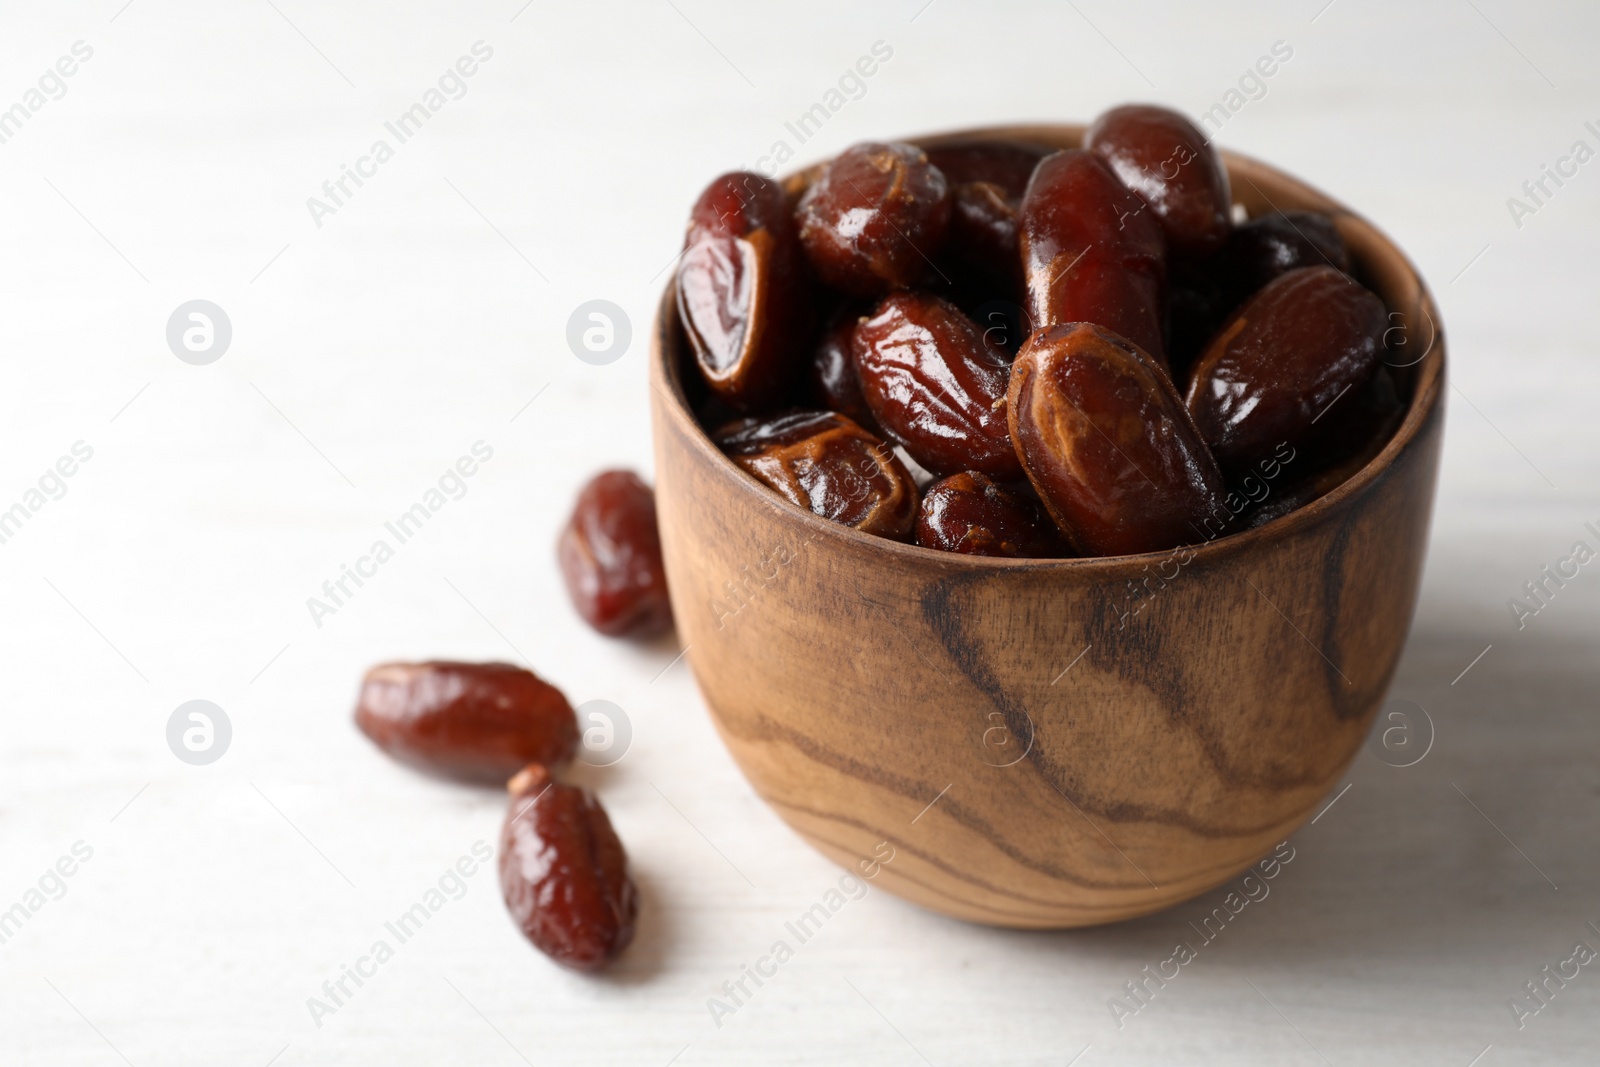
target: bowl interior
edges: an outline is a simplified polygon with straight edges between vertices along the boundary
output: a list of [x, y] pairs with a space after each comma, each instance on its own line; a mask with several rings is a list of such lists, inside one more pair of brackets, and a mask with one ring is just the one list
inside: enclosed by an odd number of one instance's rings
[[[1386, 361], [1407, 411], [1403, 421], [1381, 452], [1336, 488], [1307, 505], [1262, 526], [1221, 537], [1196, 547], [1195, 552], [1212, 555], [1242, 551], [1265, 540], [1287, 538], [1315, 523], [1382, 472], [1417, 436], [1440, 398], [1446, 349], [1436, 307], [1419, 274], [1397, 247], [1368, 221], [1317, 189], [1253, 158], [1225, 150], [1220, 153], [1229, 175], [1233, 200], [1250, 218], [1273, 211], [1307, 210], [1329, 215], [1350, 249], [1354, 277], [1381, 298], [1391, 318]], [[776, 497], [719, 452], [695, 414], [710, 396], [698, 373], [676, 310], [675, 278], [669, 278], [658, 308], [652, 374], [671, 401], [672, 416], [691, 425], [696, 447], [714, 457], [714, 461], [811, 527], [813, 536], [864, 541], [883, 551], [923, 558], [928, 564], [981, 570], [1004, 568], [1120, 570], [1166, 553], [1060, 559], [1026, 559], [957, 555], [873, 536], [829, 521]], [[1079, 148], [1086, 127], [1076, 124], [983, 127], [903, 138], [924, 147], [977, 138], [1027, 141], [1059, 149]], [[780, 178], [792, 195], [803, 191], [827, 163], [821, 161]]]

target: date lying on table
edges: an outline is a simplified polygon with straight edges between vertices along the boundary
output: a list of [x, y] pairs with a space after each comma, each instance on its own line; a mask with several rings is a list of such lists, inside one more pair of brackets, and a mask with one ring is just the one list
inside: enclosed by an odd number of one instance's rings
[[[1247, 215], [1233, 199], [1228, 170], [1202, 131], [1184, 115], [1157, 106], [1131, 105], [1108, 110], [1091, 125], [1080, 148], [1055, 151], [1020, 141], [967, 137], [930, 144], [864, 143], [782, 185], [739, 172], [715, 179], [695, 208], [676, 290], [699, 374], [717, 399], [704, 413], [713, 440], [733, 461], [796, 506], [864, 531], [948, 552], [1017, 557], [1141, 553], [1196, 543], [1272, 521], [1334, 489], [1379, 454], [1407, 407], [1383, 365], [1391, 316], [1363, 279], [1337, 219], [1304, 210]], [[702, 247], [723, 232], [757, 249], [716, 254], [749, 267], [749, 285]], [[785, 284], [756, 251], [782, 247], [798, 254], [763, 253], [799, 278]], [[708, 221], [712, 203], [733, 222]]]
[[513, 919], [534, 945], [560, 963], [581, 970], [597, 970], [623, 951], [633, 938], [638, 909], [637, 891], [628, 874], [626, 855], [603, 808], [589, 790], [554, 781], [546, 768], [534, 763], [513, 777], [507, 787], [511, 798], [500, 840], [499, 870], [503, 897]]
[[530, 762], [558, 765], [572, 758], [580, 741], [576, 717], [564, 694], [531, 672], [510, 664], [432, 661], [416, 663], [388, 663], [371, 668], [363, 680], [355, 714], [356, 725], [380, 748], [400, 761], [447, 776], [500, 782]]
[[661, 552], [653, 491], [631, 471], [605, 471], [585, 485], [557, 544], [560, 568], [573, 604], [591, 627], [608, 636], [653, 636], [671, 628], [672, 618]]
[[634, 936], [639, 896], [628, 874], [626, 855], [603, 808], [589, 790], [555, 781], [550, 768], [570, 761], [580, 743], [576, 718], [564, 695], [529, 671], [506, 664], [435, 662], [383, 664], [368, 671], [356, 713], [357, 724], [381, 749], [420, 768], [466, 778], [508, 782], [511, 803], [501, 832], [499, 866], [503, 897], [514, 920], [531, 943], [560, 963], [581, 970], [598, 970], [623, 951]]

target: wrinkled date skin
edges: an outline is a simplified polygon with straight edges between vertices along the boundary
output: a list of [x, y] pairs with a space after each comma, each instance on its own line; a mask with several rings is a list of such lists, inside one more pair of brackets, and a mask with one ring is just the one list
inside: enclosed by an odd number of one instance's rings
[[618, 470], [600, 473], [581, 489], [573, 512], [558, 541], [558, 561], [573, 605], [592, 627], [607, 636], [653, 636], [671, 628], [672, 618], [656, 519], [656, 507], [652, 489], [631, 472]]
[[933, 483], [924, 493], [917, 524], [916, 542], [919, 546], [961, 554], [1021, 558], [1047, 558], [1061, 555], [1063, 547], [1057, 532], [1032, 501], [999, 486], [980, 472], [960, 472]]
[[704, 191], [693, 207], [677, 276], [677, 307], [703, 377], [718, 397], [737, 411], [756, 411], [778, 402], [798, 366], [797, 340], [808, 331], [810, 308], [807, 277], [788, 198], [780, 185], [755, 173], [735, 172], [718, 177]]
[[511, 798], [500, 840], [499, 869], [502, 894], [513, 920], [535, 946], [561, 964], [583, 971], [598, 970], [622, 952], [634, 937], [638, 908], [638, 893], [628, 874], [626, 854], [598, 800], [588, 790], [555, 782], [544, 767], [534, 764], [517, 774], [508, 785]]
[[871, 296], [916, 284], [933, 271], [932, 262], [946, 239], [951, 213], [950, 192], [945, 177], [919, 148], [905, 144], [863, 143], [849, 149], [833, 160], [803, 195], [798, 210], [800, 240], [815, 271], [830, 286], [856, 296]]
[[1360, 387], [1372, 376], [1382, 356], [1388, 319], [1382, 301], [1341, 272], [1328, 266], [1297, 269], [1277, 278], [1255, 295], [1226, 324], [1195, 364], [1185, 404], [1225, 472], [1246, 468], [1284, 441], [1297, 448], [1316, 437], [1318, 417], [1346, 391]]
[[1018, 249], [1018, 222], [1022, 196], [1036, 164], [1049, 153], [1050, 149], [1019, 142], [975, 140], [954, 142], [926, 149], [929, 160], [944, 174], [951, 189], [952, 211], [947, 250], [954, 258], [993, 279], [1015, 284], [1021, 279]]
[[879, 433], [879, 428], [863, 396], [852, 353], [852, 340], [858, 317], [846, 313], [839, 321], [826, 331], [815, 348], [810, 366], [808, 383], [811, 400], [816, 406], [846, 415], [873, 433]]
[[1010, 372], [1009, 357], [986, 341], [985, 333], [953, 305], [937, 297], [920, 293], [896, 293], [884, 298], [873, 315], [856, 324], [852, 349], [863, 395], [880, 424], [921, 466], [938, 475], [972, 469], [1004, 481], [1017, 480], [1022, 473], [1007, 425], [1003, 404]]
[[405, 763], [442, 775], [470, 780], [501, 781], [531, 761], [554, 765], [566, 762], [576, 753], [580, 735], [574, 711], [562, 693], [527, 670], [505, 663], [432, 662], [382, 664], [369, 670], [363, 681], [354, 718], [360, 730], [382, 750]]
[[1145, 353], [1105, 328], [1089, 323], [1072, 323], [1037, 331], [1024, 346], [1013, 369], [1008, 400], [1011, 431], [1030, 480], [1071, 545], [1084, 555], [1118, 555], [1160, 550], [1208, 539], [1207, 524], [1227, 515], [1222, 476], [1165, 372]]
[[1165, 242], [1159, 221], [1138, 196], [1131, 192], [1099, 157], [1080, 149], [1053, 153], [1037, 165], [1021, 204], [1020, 246], [1030, 313], [1035, 329], [1071, 322], [1093, 322], [1121, 335], [1165, 367], [1162, 299], [1165, 274]]
[[831, 412], [800, 412], [769, 419], [747, 419], [725, 426], [714, 435], [714, 441], [733, 461], [787, 500], [822, 517], [869, 533], [902, 541], [911, 539], [917, 512], [918, 494], [914, 480], [888, 444], [868, 432], [846, 416]]
[[1220, 159], [1203, 134], [1188, 118], [1169, 109], [1145, 105], [1128, 105], [1106, 111], [1088, 128], [1083, 147], [1105, 161], [1123, 184], [1139, 196], [1159, 220], [1173, 254], [1189, 257], [1205, 256], [1222, 248], [1231, 231], [1231, 195], [1228, 177]]

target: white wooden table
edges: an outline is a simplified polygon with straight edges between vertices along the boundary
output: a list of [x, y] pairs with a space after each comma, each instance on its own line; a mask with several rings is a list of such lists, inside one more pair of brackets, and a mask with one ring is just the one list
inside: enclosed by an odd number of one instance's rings
[[[1600, 150], [1596, 7], [1487, 0], [1206, 5], [822, 3], [777, 10], [706, 0], [579, 6], [517, 0], [428, 5], [73, 0], [0, 15], [0, 124], [0, 511], [22, 505], [0, 546], [4, 709], [0, 739], [0, 956], [0, 1063], [103, 1065], [548, 1063], [1427, 1064], [1593, 1063], [1600, 1030], [1600, 967], [1564, 963], [1600, 923], [1600, 564], [1584, 567], [1520, 630], [1507, 602], [1600, 524], [1600, 356], [1594, 340], [1600, 162], [1561, 162], [1579, 139]], [[1399, 770], [1364, 752], [1333, 806], [1300, 833], [1272, 888], [1133, 1011], [1124, 985], [1161, 966], [1224, 893], [1110, 929], [1030, 935], [963, 926], [874, 891], [846, 905], [728, 1017], [707, 1010], [839, 877], [759, 803], [718, 744], [676, 646], [614, 644], [581, 628], [560, 591], [551, 544], [578, 483], [609, 464], [650, 468], [643, 339], [690, 201], [710, 175], [788, 148], [801, 163], [866, 138], [1007, 120], [1082, 120], [1127, 99], [1159, 99], [1198, 114], [1222, 105], [1219, 142], [1272, 160], [1360, 208], [1403, 243], [1436, 287], [1453, 348], [1446, 458], [1422, 602], [1393, 695], [1427, 709], [1436, 737], [1422, 762]], [[617, 766], [590, 773], [629, 848], [645, 900], [637, 943], [609, 980], [581, 979], [552, 966], [510, 927], [490, 869], [454, 882], [427, 926], [400, 945], [384, 929], [500, 824], [499, 796], [420, 779], [375, 754], [348, 720], [359, 672], [380, 658], [521, 656], [581, 700], [614, 700], [632, 719], [633, 747]], [[306, 607], [480, 440], [493, 455], [389, 558], [317, 620]], [[593, 298], [625, 308], [634, 342], [618, 362], [590, 366], [567, 348], [568, 315]], [[198, 698], [224, 708], [233, 736], [220, 760], [196, 767], [173, 757], [165, 733], [174, 708]], [[233, 332], [220, 360], [190, 366], [168, 349], [168, 316], [195, 298], [221, 306]], [[394, 952], [315, 1020], [307, 1005], [383, 938]], [[1578, 970], [1521, 1024], [1509, 1005], [1545, 968]], [[1280, 41], [1291, 53], [1266, 79], [1246, 75]], [[1568, 174], [1530, 202], [1544, 164]], [[804, 144], [789, 128], [821, 102]], [[871, 77], [843, 77], [878, 46]]]

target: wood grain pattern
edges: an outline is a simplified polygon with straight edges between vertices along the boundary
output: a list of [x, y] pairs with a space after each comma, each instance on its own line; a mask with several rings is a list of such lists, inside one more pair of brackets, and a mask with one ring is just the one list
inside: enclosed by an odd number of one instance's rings
[[[822, 520], [779, 499], [721, 457], [687, 411], [683, 345], [668, 284], [653, 335], [651, 378], [659, 517], [677, 627], [718, 732], [754, 787], [808, 842], [851, 869], [887, 840], [896, 852], [874, 883], [943, 914], [1020, 928], [1100, 924], [1157, 910], [1196, 895], [1241, 871], [1311, 816], [1357, 752], [1388, 687], [1410, 625], [1422, 568], [1442, 437], [1445, 352], [1436, 309], [1415, 270], [1380, 232], [1319, 192], [1260, 163], [1225, 153], [1237, 200], [1253, 212], [1304, 207], [1334, 214], [1364, 278], [1392, 311], [1409, 367], [1397, 372], [1410, 409], [1400, 430], [1378, 458], [1333, 493], [1271, 525], [1193, 548], [1188, 559], [1167, 553], [1104, 559], [1035, 561], [956, 556], [874, 538]], [[974, 131], [1074, 147], [1082, 127], [1051, 125]]]

